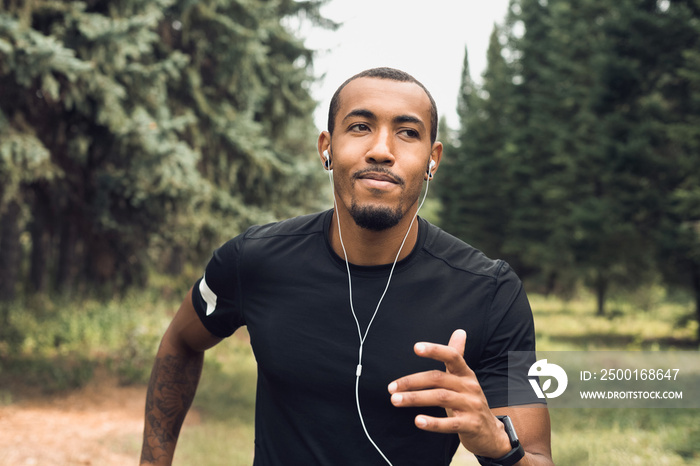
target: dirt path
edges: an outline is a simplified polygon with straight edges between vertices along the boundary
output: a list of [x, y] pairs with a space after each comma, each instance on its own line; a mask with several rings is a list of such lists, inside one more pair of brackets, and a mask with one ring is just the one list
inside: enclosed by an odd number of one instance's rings
[[[136, 387], [122, 387], [112, 380], [102, 378], [100, 382], [93, 382], [86, 387], [66, 395], [20, 402], [0, 407], [0, 466], [122, 466], [137, 465], [140, 451], [143, 422], [143, 414], [146, 388], [142, 386]], [[472, 455], [461, 448], [451, 465], [474, 465], [478, 464]], [[197, 411], [191, 411], [184, 423], [189, 425], [202, 423]]]
[[140, 449], [145, 393], [145, 387], [121, 387], [112, 381], [100, 381], [64, 396], [20, 402], [0, 407], [0, 466], [22, 466], [26, 465], [57, 466], [90, 465], [120, 466], [137, 464]]

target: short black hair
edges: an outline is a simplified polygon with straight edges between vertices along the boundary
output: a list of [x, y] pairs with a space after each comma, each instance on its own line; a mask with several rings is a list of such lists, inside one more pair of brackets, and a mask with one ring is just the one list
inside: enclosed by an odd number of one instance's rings
[[339, 96], [343, 88], [351, 82], [356, 79], [365, 77], [391, 80], [401, 82], [409, 82], [417, 84], [424, 90], [430, 101], [431, 105], [430, 134], [431, 144], [435, 143], [437, 136], [438, 119], [437, 106], [432, 96], [425, 86], [411, 75], [403, 71], [387, 67], [379, 67], [366, 70], [359, 73], [346, 80], [335, 92], [330, 102], [327, 127], [329, 132], [332, 136], [334, 129], [335, 119], [340, 105]]

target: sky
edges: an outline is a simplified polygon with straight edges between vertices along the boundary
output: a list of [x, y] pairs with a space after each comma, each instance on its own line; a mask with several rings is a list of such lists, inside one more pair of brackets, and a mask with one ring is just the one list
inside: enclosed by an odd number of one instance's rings
[[440, 118], [445, 118], [450, 127], [458, 128], [456, 105], [465, 47], [467, 47], [472, 78], [478, 81], [486, 65], [486, 53], [491, 32], [495, 23], [502, 24], [507, 12], [508, 0], [332, 0], [321, 9], [322, 16], [342, 24], [336, 32], [304, 26], [300, 32], [308, 48], [317, 51], [314, 61], [315, 75], [324, 77], [312, 88], [312, 95], [319, 103], [314, 119], [319, 129], [326, 129], [327, 109], [334, 90], [352, 75], [369, 68], [387, 66], [404, 70], [423, 83], [431, 93], [437, 104]]

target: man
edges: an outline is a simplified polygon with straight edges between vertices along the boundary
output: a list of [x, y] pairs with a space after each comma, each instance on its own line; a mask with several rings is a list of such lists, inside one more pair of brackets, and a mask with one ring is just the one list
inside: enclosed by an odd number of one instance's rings
[[534, 329], [529, 304], [518, 278], [503, 261], [494, 261], [416, 216], [422, 185], [434, 176], [442, 156], [442, 144], [436, 141], [437, 111], [430, 93], [411, 76], [395, 69], [377, 68], [352, 77], [338, 89], [330, 105], [328, 128], [318, 138], [318, 150], [326, 170], [332, 170], [335, 209], [249, 230], [216, 250], [203, 276], [190, 291], [162, 339], [148, 389], [142, 464], [170, 464], [184, 416], [195, 394], [205, 351], [246, 324], [258, 365], [255, 465], [448, 465], [460, 442], [484, 464], [550, 465], [551, 461], [549, 416], [545, 406], [508, 406], [508, 350], [534, 351]]

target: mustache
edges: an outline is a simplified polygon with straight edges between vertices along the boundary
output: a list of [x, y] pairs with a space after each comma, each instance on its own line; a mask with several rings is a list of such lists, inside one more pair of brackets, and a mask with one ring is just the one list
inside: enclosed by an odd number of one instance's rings
[[405, 185], [405, 180], [400, 176], [395, 174], [385, 167], [376, 165], [378, 166], [370, 166], [357, 171], [353, 175], [353, 179], [355, 180], [369, 177], [369, 175], [379, 175], [390, 178], [393, 182], [401, 186]]

